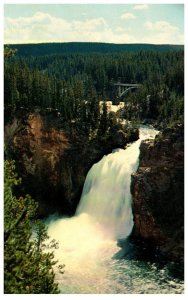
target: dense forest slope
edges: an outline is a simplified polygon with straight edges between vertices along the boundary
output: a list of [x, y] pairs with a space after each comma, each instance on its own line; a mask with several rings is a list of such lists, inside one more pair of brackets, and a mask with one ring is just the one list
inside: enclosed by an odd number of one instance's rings
[[[26, 57], [19, 56], [19, 49], [14, 57], [5, 59], [5, 77], [4, 81], [5, 87], [4, 91], [5, 95], [5, 121], [21, 109], [32, 111], [37, 106], [44, 110], [51, 108], [56, 109], [61, 113], [62, 123], [66, 124], [73, 120], [80, 126], [86, 125], [87, 129], [93, 128], [98, 126], [98, 121], [99, 109], [98, 105], [101, 100], [110, 100], [116, 103], [123, 100], [126, 104], [126, 107], [122, 113], [125, 119], [133, 120], [153, 119], [159, 121], [172, 122], [178, 120], [183, 120], [184, 94], [184, 51], [179, 51], [155, 52], [149, 51], [131, 52], [115, 54], [75, 54], [49, 55]], [[120, 82], [127, 83], [140, 83], [140, 89], [130, 90], [120, 99], [118, 96], [114, 83]], [[27, 45], [22, 47], [26, 49]], [[39, 49], [40, 45], [35, 48]]]
[[35, 56], [44, 55], [59, 54], [82, 53], [111, 53], [134, 52], [138, 52], [142, 50], [145, 51], [157, 51], [161, 52], [168, 51], [176, 51], [184, 49], [183, 45], [165, 45], [143, 44], [123, 44], [101, 43], [79, 42], [71, 42], [69, 43], [52, 43], [30, 44], [17, 44], [11, 45], [11, 48], [18, 50], [18, 54], [25, 56]]
[[132, 177], [132, 186], [134, 222], [135, 226], [133, 235], [136, 237], [141, 237], [147, 240], [154, 242], [162, 254], [183, 263], [184, 247], [184, 129], [180, 124], [173, 128], [166, 128], [163, 132], [156, 136], [155, 141], [149, 140], [143, 141], [140, 148], [140, 164], [138, 170]]

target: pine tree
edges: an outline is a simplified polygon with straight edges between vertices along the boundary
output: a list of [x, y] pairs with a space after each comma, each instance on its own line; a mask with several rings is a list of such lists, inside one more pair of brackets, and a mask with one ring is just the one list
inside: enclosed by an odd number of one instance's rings
[[46, 241], [48, 237], [45, 225], [36, 220], [36, 215], [37, 205], [31, 198], [29, 195], [17, 198], [13, 195], [13, 188], [20, 183], [20, 179], [17, 178], [14, 162], [5, 161], [4, 186], [4, 290], [5, 294], [50, 294], [59, 293], [58, 286], [54, 281], [55, 275], [53, 271], [53, 265], [55, 264], [53, 252], [48, 252], [44, 251]]
[[4, 55], [5, 59], [12, 57], [16, 54], [17, 50], [18, 49], [11, 49], [10, 47], [6, 46], [4, 49]]

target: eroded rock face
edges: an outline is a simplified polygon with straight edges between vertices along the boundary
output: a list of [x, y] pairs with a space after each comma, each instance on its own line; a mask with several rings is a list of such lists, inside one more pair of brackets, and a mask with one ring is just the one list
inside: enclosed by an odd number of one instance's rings
[[[120, 130], [117, 134], [106, 141], [94, 139], [90, 141], [83, 136], [74, 131], [74, 128], [67, 130], [62, 129], [62, 123], [52, 116], [43, 116], [38, 113], [29, 114], [27, 118], [21, 119], [16, 118], [10, 123], [5, 125], [5, 137], [6, 155], [8, 159], [14, 159], [16, 162], [16, 168], [22, 180], [23, 191], [16, 191], [19, 193], [28, 193], [39, 202], [39, 212], [40, 216], [45, 216], [56, 211], [65, 214], [73, 214], [79, 201], [84, 183], [87, 173], [93, 164], [97, 162], [106, 154], [111, 153], [112, 149], [119, 147], [124, 147], [128, 141], [125, 134]], [[134, 138], [138, 140], [138, 133], [134, 132]]]
[[52, 211], [57, 204], [57, 198], [53, 196], [59, 194], [59, 204], [61, 207], [61, 200], [63, 203], [64, 192], [60, 191], [60, 187], [62, 179], [61, 176], [62, 168], [61, 161], [70, 147], [68, 137], [60, 130], [56, 128], [50, 127], [44, 122], [44, 118], [38, 113], [34, 113], [29, 115], [27, 119], [14, 119], [13, 123], [5, 125], [5, 139], [6, 151], [8, 158], [14, 159], [16, 163], [16, 168], [22, 179], [22, 187], [24, 187], [23, 193], [28, 193], [39, 202], [39, 214], [44, 215]]
[[155, 242], [161, 253], [168, 257], [176, 260], [183, 261], [184, 237], [184, 133], [183, 126], [179, 125], [174, 128], [168, 128], [158, 135], [154, 141], [150, 140], [146, 140], [141, 143], [140, 152], [140, 165], [137, 172], [132, 175], [132, 182], [131, 189], [133, 197], [132, 201], [134, 220], [134, 227], [133, 236], [137, 237], [141, 237]]

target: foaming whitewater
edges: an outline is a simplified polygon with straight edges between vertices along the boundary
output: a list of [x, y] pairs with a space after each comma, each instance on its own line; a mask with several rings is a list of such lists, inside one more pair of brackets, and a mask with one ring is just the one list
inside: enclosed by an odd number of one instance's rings
[[[62, 276], [56, 269], [56, 278], [62, 293], [71, 294], [79, 294], [88, 293], [92, 294], [109, 293], [147, 293], [147, 291], [155, 293], [157, 289], [161, 288], [161, 280], [158, 284], [154, 274], [156, 272], [154, 267], [149, 266], [150, 270], [144, 275], [142, 266], [136, 264], [132, 265], [131, 261], [113, 259], [114, 255], [121, 249], [117, 246], [116, 240], [126, 238], [131, 232], [133, 225], [133, 219], [131, 207], [131, 197], [130, 190], [131, 174], [136, 171], [138, 166], [139, 148], [141, 140], [148, 138], [154, 138], [157, 132], [153, 129], [143, 128], [140, 131], [140, 139], [130, 145], [124, 150], [120, 149], [116, 149], [110, 154], [104, 157], [90, 169], [87, 175], [79, 205], [75, 216], [71, 218], [63, 218], [51, 217], [47, 220], [49, 236], [59, 242], [59, 248], [55, 250], [55, 257], [61, 264], [65, 264], [65, 272]], [[169, 292], [169, 289], [165, 286], [162, 292]], [[147, 285], [147, 279], [149, 283], [150, 289]], [[134, 276], [134, 284], [131, 280]]]
[[86, 178], [79, 206], [76, 213], [77, 215], [85, 213], [92, 217], [94, 222], [102, 227], [104, 232], [112, 238], [123, 238], [129, 235], [133, 226], [133, 219], [131, 205], [130, 182], [132, 173], [136, 171], [138, 164], [139, 146], [140, 142], [139, 140], [134, 143], [125, 150], [119, 149], [114, 150], [111, 154], [105, 156], [96, 164], [91, 168]]

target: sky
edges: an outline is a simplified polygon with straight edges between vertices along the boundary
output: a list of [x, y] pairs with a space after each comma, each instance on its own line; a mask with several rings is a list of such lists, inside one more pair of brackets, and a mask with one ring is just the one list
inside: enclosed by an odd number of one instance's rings
[[121, 4], [72, 4], [4, 4], [4, 43], [8, 44], [19, 43], [61, 42], [98, 42], [121, 43], [141, 43], [164, 44], [184, 44], [184, 4]]

